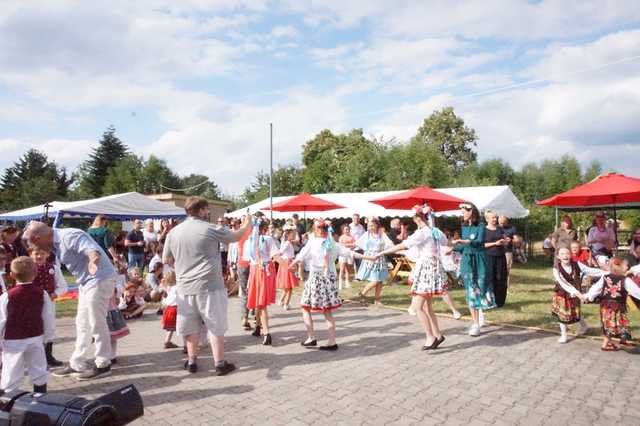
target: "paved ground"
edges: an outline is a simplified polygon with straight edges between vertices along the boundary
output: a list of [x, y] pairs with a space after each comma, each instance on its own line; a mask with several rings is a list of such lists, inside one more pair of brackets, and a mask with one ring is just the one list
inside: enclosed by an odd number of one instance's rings
[[[628, 353], [602, 353], [597, 342], [581, 339], [562, 345], [556, 343], [557, 335], [507, 327], [487, 327], [481, 337], [471, 338], [465, 334], [466, 321], [440, 320], [448, 340], [435, 352], [421, 352], [423, 336], [414, 317], [402, 312], [381, 308], [366, 308], [350, 305], [337, 313], [340, 350], [336, 354], [304, 349], [298, 344], [304, 335], [300, 314], [296, 311], [285, 312], [277, 306], [272, 307], [274, 347], [264, 347], [233, 323], [227, 339], [228, 359], [240, 366], [239, 371], [225, 377], [211, 376], [212, 361], [208, 349], [200, 361], [201, 372], [192, 376], [181, 370], [182, 350], [163, 350], [159, 318], [150, 313], [141, 320], [130, 323], [132, 334], [121, 341], [119, 363], [111, 376], [92, 382], [78, 382], [70, 378], [51, 378], [50, 389], [95, 396], [133, 382], [143, 394], [146, 415], [135, 424], [169, 425], [222, 424], [285, 424], [289, 425], [312, 424], [422, 424], [471, 425], [554, 424], [613, 424], [640, 425], [640, 356]], [[73, 321], [66, 319], [59, 321], [56, 354], [65, 359], [72, 349]], [[238, 318], [237, 299], [231, 299], [230, 318]]]

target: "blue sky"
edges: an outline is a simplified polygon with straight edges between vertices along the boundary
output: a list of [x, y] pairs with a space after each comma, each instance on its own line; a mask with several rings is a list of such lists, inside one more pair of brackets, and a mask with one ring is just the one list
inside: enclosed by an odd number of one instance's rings
[[[83, 160], [108, 125], [115, 125], [121, 139], [140, 155], [156, 154], [181, 174], [200, 173], [210, 176], [228, 193], [239, 193], [259, 170], [268, 168], [268, 123], [275, 123], [276, 163], [287, 164], [299, 161], [302, 144], [325, 127], [339, 133], [359, 126], [371, 136], [408, 140], [432, 110], [451, 105], [479, 135], [479, 159], [503, 158], [517, 168], [526, 162], [572, 154], [585, 164], [597, 158], [608, 168], [637, 175], [640, 154], [640, 1], [547, 1], [489, 0], [485, 1], [261, 0], [154, 0], [95, 2], [58, 0], [33, 2], [7, 1], [0, 9], [0, 169], [8, 166], [30, 147], [39, 148], [60, 164], [73, 168]], [[539, 84], [516, 85], [535, 80], [545, 80]], [[495, 90], [515, 84], [510, 90]]]

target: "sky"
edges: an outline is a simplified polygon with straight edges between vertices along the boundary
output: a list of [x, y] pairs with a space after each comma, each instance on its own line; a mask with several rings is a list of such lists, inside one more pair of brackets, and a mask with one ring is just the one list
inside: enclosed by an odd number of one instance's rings
[[137, 155], [157, 155], [179, 174], [201, 173], [210, 177], [228, 194], [239, 194], [260, 170], [269, 169], [269, 122], [274, 124], [274, 164], [292, 164], [300, 162], [302, 145], [325, 127], [337, 133], [361, 127], [367, 135], [406, 142], [433, 111], [450, 105], [478, 135], [478, 159], [502, 158], [517, 168], [528, 162], [571, 154], [584, 165], [598, 159], [605, 168], [637, 175], [640, 155], [640, 3], [636, 0], [568, 0], [558, 1], [488, 0], [409, 1], [403, 0], [196, 0], [24, 1], [2, 0], [0, 10], [0, 170], [10, 165], [29, 148], [38, 148], [59, 164], [73, 169], [85, 159], [109, 124], [116, 126], [117, 134]]

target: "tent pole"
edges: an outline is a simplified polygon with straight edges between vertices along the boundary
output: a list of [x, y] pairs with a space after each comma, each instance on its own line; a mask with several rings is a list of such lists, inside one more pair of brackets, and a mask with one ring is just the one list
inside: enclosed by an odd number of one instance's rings
[[555, 225], [554, 230], [558, 229], [559, 223], [559, 211], [557, 207], [555, 209]]
[[618, 237], [618, 227], [617, 218], [616, 201], [616, 197], [614, 194], [613, 199], [614, 203], [613, 204], [613, 214], [614, 222], [613, 226], [614, 226], [615, 243], [616, 255], [619, 244]]
[[270, 123], [270, 171], [269, 188], [270, 210], [270, 221], [273, 222], [273, 165], [273, 125], [274, 124]]

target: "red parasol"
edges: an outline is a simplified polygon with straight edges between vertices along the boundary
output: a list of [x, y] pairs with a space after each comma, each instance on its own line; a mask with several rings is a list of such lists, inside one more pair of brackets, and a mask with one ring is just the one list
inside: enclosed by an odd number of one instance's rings
[[537, 204], [546, 206], [567, 207], [613, 206], [640, 202], [640, 179], [615, 173], [610, 173], [605, 175], [600, 176], [589, 182], [578, 186], [572, 189], [539, 202]]
[[[303, 193], [301, 194], [280, 202], [273, 204], [272, 210], [281, 212], [318, 211], [325, 211], [343, 208], [346, 208], [344, 206], [313, 196], [308, 193]], [[270, 210], [269, 206], [264, 208], [264, 210]]]
[[422, 186], [411, 190], [369, 201], [385, 208], [389, 209], [408, 210], [416, 205], [428, 203], [433, 211], [446, 211], [458, 209], [460, 204], [466, 202], [465, 200], [440, 192], [426, 186]]

